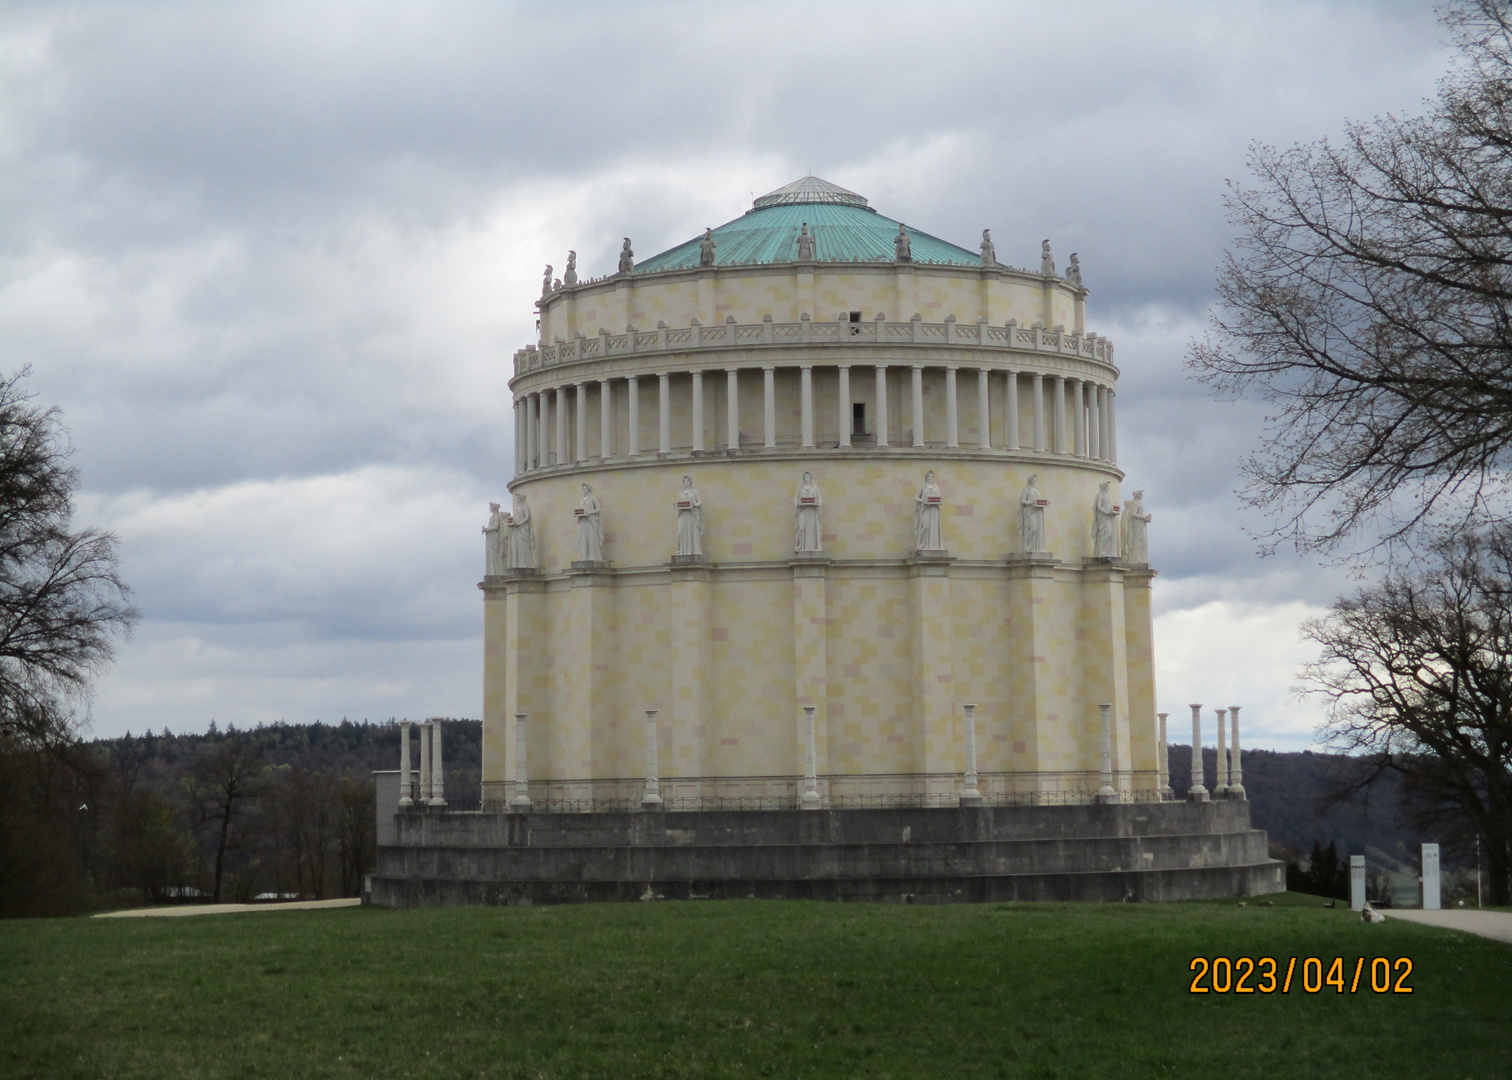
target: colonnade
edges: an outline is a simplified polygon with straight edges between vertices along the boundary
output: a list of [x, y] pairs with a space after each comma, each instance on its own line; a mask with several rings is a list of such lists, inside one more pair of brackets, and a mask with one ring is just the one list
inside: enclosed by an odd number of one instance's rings
[[[695, 453], [708, 451], [704, 377], [718, 373], [696, 370], [584, 380], [515, 397], [515, 458], [517, 475], [549, 467], [672, 452], [671, 379], [691, 379], [690, 448]], [[1032, 450], [1117, 464], [1115, 393], [1110, 385], [1094, 380], [992, 367], [964, 367], [977, 375], [977, 450]], [[924, 371], [943, 367], [946, 377], [944, 446], [959, 448], [958, 381], [963, 365], [832, 365], [838, 372], [838, 448], [853, 447], [851, 367], [872, 368], [875, 373], [875, 446], [891, 447], [887, 404], [889, 367], [911, 370], [911, 446], [926, 448]], [[777, 448], [776, 373], [779, 366], [800, 372], [800, 447], [815, 448], [814, 364], [761, 366], [763, 401], [763, 450]], [[740, 370], [726, 368], [726, 448], [740, 447]], [[654, 452], [644, 445], [640, 429], [641, 380], [654, 380], [657, 397], [657, 438]], [[989, 397], [993, 377], [1000, 375], [1006, 379], [1005, 421], [998, 441], [992, 438]], [[597, 383], [599, 398], [600, 453], [592, 459], [587, 451], [590, 426], [589, 384]], [[623, 446], [617, 448], [613, 418], [617, 390], [626, 396], [627, 422]], [[1021, 379], [1027, 379], [1031, 403], [1031, 431], [1020, 433], [1019, 396]]]

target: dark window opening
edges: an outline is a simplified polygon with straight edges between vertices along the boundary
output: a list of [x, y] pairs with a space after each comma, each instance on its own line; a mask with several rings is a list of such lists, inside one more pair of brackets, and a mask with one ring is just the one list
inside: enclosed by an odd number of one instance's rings
[[867, 435], [866, 426], [866, 407], [864, 403], [852, 403], [853, 425], [852, 436], [863, 436]]
[[861, 323], [861, 311], [853, 311], [849, 313], [849, 321], [853, 323]]

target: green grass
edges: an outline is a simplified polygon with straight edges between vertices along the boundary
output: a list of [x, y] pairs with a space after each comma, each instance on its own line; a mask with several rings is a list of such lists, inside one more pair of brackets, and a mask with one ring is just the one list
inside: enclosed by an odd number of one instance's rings
[[[363, 909], [160, 919], [26, 921], [0, 924], [0, 1077], [130, 1077], [522, 1077], [1157, 1077], [1505, 1077], [1512, 1029], [1512, 946], [1396, 921], [1366, 926], [1347, 910], [1324, 910], [1316, 898], [1287, 896], [1268, 908], [1232, 904], [897, 906], [754, 901], [400, 912]], [[1300, 967], [1289, 995], [1190, 995], [1188, 963], [1197, 955], [1412, 957], [1412, 995], [1303, 993]]]

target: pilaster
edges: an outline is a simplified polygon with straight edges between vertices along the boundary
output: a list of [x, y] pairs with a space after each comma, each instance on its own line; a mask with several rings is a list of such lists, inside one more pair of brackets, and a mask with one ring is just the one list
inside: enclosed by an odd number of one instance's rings
[[794, 706], [791, 711], [795, 725], [794, 755], [795, 773], [801, 776], [804, 764], [807, 733], [802, 717], [803, 706], [815, 706], [815, 736], [817, 773], [822, 776], [828, 772], [828, 739], [827, 732], [828, 700], [827, 613], [827, 571], [830, 560], [821, 558], [795, 558], [790, 561], [793, 579]]
[[671, 687], [668, 731], [664, 737], [669, 754], [662, 767], [664, 777], [694, 777], [707, 775], [705, 752], [707, 737], [709, 691], [707, 680], [712, 669], [711, 641], [712, 567], [706, 562], [674, 562], [669, 568], [669, 612], [671, 651]]
[[[914, 669], [912, 681], [918, 695], [914, 703], [918, 726], [919, 770], [931, 774], [954, 774], [962, 769], [961, 749], [954, 730], [953, 703], [953, 618], [950, 594], [950, 565], [955, 560], [944, 554], [917, 553], [905, 563], [910, 581], [910, 627]], [[941, 791], [953, 790], [953, 781], [941, 780]]]
[[536, 572], [514, 572], [503, 579], [505, 591], [505, 632], [503, 666], [505, 717], [508, 727], [505, 743], [504, 777], [508, 787], [508, 795], [512, 800], [516, 764], [515, 715], [528, 714], [531, 722], [527, 724], [528, 758], [540, 767], [546, 761], [545, 742], [550, 719], [546, 646], [546, 585]]
[[1123, 597], [1129, 698], [1128, 713], [1132, 744], [1130, 762], [1135, 771], [1156, 773], [1161, 769], [1159, 727], [1156, 709], [1156, 692], [1153, 657], [1152, 586], [1156, 573], [1145, 565], [1125, 569], [1123, 576]]
[[506, 686], [506, 656], [508, 641], [508, 610], [507, 587], [503, 577], [486, 577], [478, 586], [483, 595], [483, 613], [484, 635], [481, 769], [480, 774], [484, 803], [503, 802], [506, 797], [505, 788], [509, 717], [511, 713]]
[[[1007, 560], [1010, 670], [1013, 674], [1008, 690], [1010, 770], [1017, 772], [1043, 772], [1064, 767], [1064, 756], [1060, 751], [1058, 725], [1052, 711], [1058, 689], [1051, 661], [1055, 647], [1051, 611], [1059, 561], [1047, 553], [1010, 555]], [[1052, 790], [1051, 782], [1042, 779], [1040, 791]]]
[[1111, 727], [1112, 764], [1115, 788], [1122, 790], [1131, 786], [1130, 736], [1124, 576], [1124, 568], [1112, 560], [1087, 558], [1083, 561], [1082, 582], [1080, 661], [1080, 692], [1073, 697], [1073, 728], [1078, 735], [1078, 769], [1094, 771], [1098, 768], [1100, 732], [1096, 703], [1107, 702], [1113, 705]]
[[594, 731], [608, 721], [609, 664], [612, 645], [613, 577], [605, 564], [573, 563], [567, 601], [569, 624], [564, 654], [573, 669], [560, 684], [564, 692], [563, 714], [553, 726], [553, 779], [577, 780], [594, 778]]

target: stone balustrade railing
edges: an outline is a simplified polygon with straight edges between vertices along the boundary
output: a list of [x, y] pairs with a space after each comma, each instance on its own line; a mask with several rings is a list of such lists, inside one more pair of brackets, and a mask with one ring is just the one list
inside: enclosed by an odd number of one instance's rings
[[1079, 357], [1113, 365], [1113, 343], [1095, 334], [1068, 333], [1061, 328], [1047, 329], [1038, 323], [1025, 328], [1012, 319], [1002, 326], [994, 326], [981, 319], [974, 323], [959, 323], [952, 315], [939, 323], [926, 322], [917, 316], [907, 321], [889, 321], [881, 316], [869, 321], [813, 321], [805, 315], [799, 322], [775, 322], [769, 316], [754, 324], [742, 324], [729, 317], [724, 324], [702, 326], [696, 319], [686, 328], [671, 328], [662, 323], [653, 331], [640, 331], [630, 327], [622, 334], [612, 334], [602, 328], [598, 335], [517, 350], [514, 356], [515, 375], [572, 362], [662, 352], [771, 346], [857, 344], [960, 346]]

